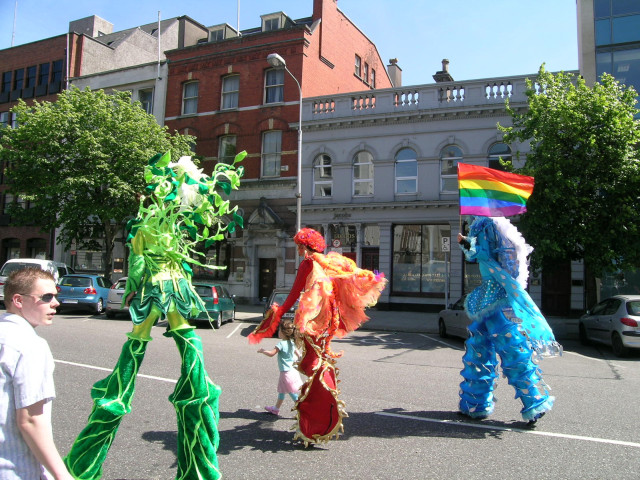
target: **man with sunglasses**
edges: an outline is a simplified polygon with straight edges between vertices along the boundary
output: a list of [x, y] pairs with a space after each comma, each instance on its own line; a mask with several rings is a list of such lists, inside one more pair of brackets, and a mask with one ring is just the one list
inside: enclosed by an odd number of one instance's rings
[[53, 441], [51, 422], [51, 404], [55, 394], [53, 378], [54, 361], [47, 342], [36, 334], [35, 327], [51, 325], [58, 306], [56, 284], [51, 274], [38, 268], [27, 268], [11, 272], [4, 287], [6, 312], [0, 315], [0, 480], [17, 479], [71, 479]]

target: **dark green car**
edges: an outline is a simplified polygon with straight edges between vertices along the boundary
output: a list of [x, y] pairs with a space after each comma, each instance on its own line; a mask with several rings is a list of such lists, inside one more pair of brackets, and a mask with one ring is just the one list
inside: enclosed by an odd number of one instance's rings
[[201, 313], [196, 317], [188, 319], [193, 324], [210, 324], [217, 330], [224, 322], [232, 322], [235, 318], [235, 303], [233, 297], [228, 292], [226, 288], [222, 285], [196, 281], [192, 283], [196, 292], [201, 298], [205, 304], [208, 313]]

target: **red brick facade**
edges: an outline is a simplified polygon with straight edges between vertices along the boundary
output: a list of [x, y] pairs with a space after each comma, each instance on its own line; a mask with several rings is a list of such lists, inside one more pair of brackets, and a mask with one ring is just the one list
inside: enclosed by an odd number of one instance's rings
[[[69, 42], [69, 62], [72, 66], [70, 76], [79, 75], [82, 36], [70, 33], [6, 49], [0, 51], [0, 111], [4, 121], [11, 123], [12, 118], [8, 111], [18, 103], [18, 97], [28, 103], [35, 101], [55, 101], [59, 92], [65, 89], [67, 77], [67, 42]], [[5, 208], [7, 186], [4, 182], [4, 176], [0, 174], [0, 264], [4, 262], [9, 255], [27, 257], [41, 255], [44, 247], [46, 258], [52, 258], [53, 250], [52, 236], [50, 232], [43, 232], [37, 227], [9, 227], [9, 216], [4, 214]], [[28, 80], [28, 71], [35, 66], [35, 79]], [[15, 82], [22, 71], [22, 86], [18, 89]], [[11, 77], [10, 85], [3, 83], [6, 73]], [[42, 65], [48, 65], [49, 71], [46, 75]]]

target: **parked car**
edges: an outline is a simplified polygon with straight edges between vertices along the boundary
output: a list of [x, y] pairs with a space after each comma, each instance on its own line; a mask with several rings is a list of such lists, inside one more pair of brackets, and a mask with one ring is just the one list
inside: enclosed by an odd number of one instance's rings
[[74, 273], [73, 269], [65, 264], [60, 262], [56, 262], [49, 260], [26, 258], [19, 258], [7, 260], [0, 270], [0, 303], [4, 303], [4, 284], [9, 274], [14, 271], [24, 268], [33, 267], [38, 267], [46, 271], [49, 271], [53, 275], [56, 282], [63, 276], [67, 274]]
[[234, 297], [230, 295], [225, 287], [221, 285], [195, 281], [192, 283], [196, 292], [202, 299], [206, 307], [207, 313], [201, 313], [196, 317], [189, 318], [189, 321], [193, 324], [204, 322], [211, 323], [216, 330], [221, 327], [222, 323], [231, 322], [235, 319], [235, 306]]
[[90, 274], [70, 274], [61, 278], [57, 286], [58, 292], [59, 310], [89, 310], [99, 314], [103, 313], [105, 305], [112, 282], [102, 276]]
[[[264, 314], [272, 307], [270, 306], [276, 303], [281, 306], [286, 299], [290, 292], [290, 289], [282, 288], [277, 288], [272, 291], [265, 305]], [[282, 319], [286, 319], [285, 318], [293, 320], [295, 312], [298, 307], [299, 302], [296, 301], [289, 311], [282, 315]]]
[[611, 346], [616, 356], [624, 356], [628, 354], [630, 349], [640, 349], [640, 295], [616, 295], [600, 302], [579, 319], [579, 338], [581, 343], [586, 345], [592, 342], [596, 342]]
[[128, 307], [122, 307], [122, 299], [125, 289], [127, 277], [120, 277], [110, 288], [108, 294], [106, 307], [105, 311], [107, 318], [114, 318], [118, 314], [126, 314], [128, 317]]
[[438, 329], [440, 337], [445, 338], [449, 336], [454, 336], [466, 339], [468, 336], [468, 327], [471, 323], [471, 322], [464, 309], [464, 303], [467, 295], [465, 295], [451, 305], [451, 303], [448, 308], [439, 312]]

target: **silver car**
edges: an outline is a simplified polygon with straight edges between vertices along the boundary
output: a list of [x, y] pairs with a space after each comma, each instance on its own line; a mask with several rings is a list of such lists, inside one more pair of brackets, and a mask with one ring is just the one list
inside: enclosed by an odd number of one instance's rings
[[627, 355], [630, 349], [640, 349], [640, 295], [616, 295], [602, 301], [585, 313], [579, 320], [579, 338], [582, 344], [586, 345], [592, 342], [596, 342], [611, 346], [615, 355], [621, 357]]
[[122, 277], [113, 284], [108, 292], [107, 303], [105, 313], [108, 318], [114, 318], [118, 314], [128, 315], [128, 307], [122, 308], [122, 299], [125, 289], [127, 277]]
[[441, 338], [445, 338], [449, 336], [454, 336], [466, 339], [468, 336], [468, 327], [471, 323], [471, 321], [467, 315], [464, 307], [465, 295], [446, 309], [439, 312], [438, 329], [439, 335]]

